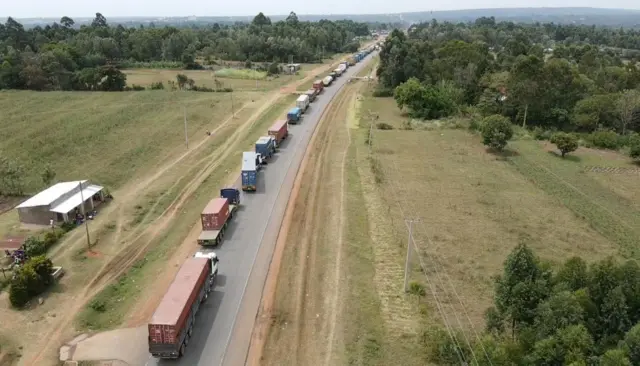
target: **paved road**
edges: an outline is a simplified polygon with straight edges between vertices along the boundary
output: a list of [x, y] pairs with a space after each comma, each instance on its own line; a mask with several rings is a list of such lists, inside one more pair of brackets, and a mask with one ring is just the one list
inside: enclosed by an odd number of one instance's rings
[[[236, 366], [244, 364], [256, 315], [259, 307], [262, 292], [277, 237], [296, 174], [311, 136], [324, 110], [350, 76], [355, 76], [372, 57], [373, 52], [366, 59], [351, 67], [329, 87], [312, 103], [299, 124], [290, 126], [289, 136], [283, 143], [278, 154], [258, 174], [257, 192], [242, 193], [241, 206], [229, 227], [222, 245], [214, 251], [220, 256], [220, 269], [217, 286], [199, 312], [193, 335], [183, 358], [178, 361], [157, 360], [150, 356], [147, 365], [215, 365], [229, 365]], [[242, 319], [237, 324], [235, 319]], [[238, 180], [235, 185], [241, 186]]]

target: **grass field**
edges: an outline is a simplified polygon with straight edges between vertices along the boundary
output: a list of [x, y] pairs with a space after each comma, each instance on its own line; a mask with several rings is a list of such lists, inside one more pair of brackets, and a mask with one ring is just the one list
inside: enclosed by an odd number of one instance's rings
[[464, 129], [440, 128], [413, 121], [414, 130], [406, 130], [409, 120], [401, 114], [392, 98], [366, 98], [363, 102], [363, 121], [369, 122], [377, 115], [376, 123], [384, 122], [394, 126], [394, 130], [373, 129], [372, 150], [369, 166], [376, 179], [380, 198], [384, 196], [386, 212], [399, 236], [397, 245], [403, 253], [406, 249], [407, 224], [404, 219], [420, 219], [413, 226], [413, 236], [421, 256], [414, 255], [410, 279], [425, 289], [424, 305], [427, 323], [443, 323], [443, 317], [451, 327], [472, 336], [484, 326], [483, 312], [492, 303], [493, 287], [491, 276], [500, 273], [505, 257], [518, 242], [526, 242], [544, 259], [555, 265], [576, 254], [589, 261], [599, 259], [609, 255], [640, 258], [637, 247], [640, 237], [639, 187], [636, 174], [595, 173], [589, 167], [613, 167], [623, 171], [634, 168], [626, 159], [616, 153], [582, 148], [562, 160], [549, 144], [527, 139], [513, 141], [506, 156], [497, 156], [487, 153], [478, 137]]
[[216, 79], [220, 82], [222, 87], [232, 88], [236, 91], [249, 91], [256, 90], [261, 91], [274, 90], [288, 83], [303, 78], [309, 74], [307, 73], [320, 65], [308, 64], [303, 64], [298, 74], [288, 75], [280, 75], [273, 77], [267, 77], [265, 73], [243, 69], [221, 69], [216, 71], [210, 70], [185, 70], [163, 69], [128, 69], [123, 71], [127, 76], [127, 83], [130, 87], [133, 84], [148, 87], [153, 83], [160, 82], [164, 83], [165, 89], [168, 88], [168, 81], [176, 81], [176, 74], [183, 74], [195, 81], [196, 85], [212, 88], [216, 88]]

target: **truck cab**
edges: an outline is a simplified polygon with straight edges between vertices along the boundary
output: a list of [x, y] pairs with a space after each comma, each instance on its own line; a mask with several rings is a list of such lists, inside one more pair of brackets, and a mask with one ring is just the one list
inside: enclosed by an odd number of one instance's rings
[[224, 188], [220, 190], [220, 197], [225, 198], [229, 200], [230, 204], [238, 205], [240, 202], [240, 192], [238, 189], [232, 188]]
[[206, 258], [210, 260], [211, 262], [211, 271], [209, 275], [210, 277], [210, 281], [215, 280], [215, 276], [216, 278], [218, 273], [218, 268], [219, 258], [215, 252], [204, 252], [198, 251], [200, 252], [196, 252], [193, 256], [195, 258]]

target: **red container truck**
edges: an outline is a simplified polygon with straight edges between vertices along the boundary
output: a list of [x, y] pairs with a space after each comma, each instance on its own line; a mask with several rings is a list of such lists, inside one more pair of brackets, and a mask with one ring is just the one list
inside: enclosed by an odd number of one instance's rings
[[268, 133], [269, 135], [274, 137], [276, 141], [276, 147], [279, 146], [282, 141], [287, 138], [288, 134], [288, 125], [287, 120], [278, 120], [269, 128]]
[[149, 351], [154, 357], [170, 359], [175, 359], [180, 357], [184, 354], [186, 346], [191, 336], [195, 318], [200, 306], [208, 297], [214, 286], [218, 271], [218, 258], [215, 253], [198, 253], [186, 260], [179, 270], [152, 317], [148, 325], [148, 339]]
[[322, 91], [324, 87], [323, 81], [321, 80], [316, 80], [313, 84], [313, 88], [316, 89], [318, 94], [320, 94]]
[[216, 246], [222, 241], [226, 227], [233, 216], [234, 212], [237, 208], [237, 204], [231, 204], [227, 198], [223, 197], [211, 199], [201, 214], [202, 232], [198, 239], [198, 244], [205, 246], [211, 245]]

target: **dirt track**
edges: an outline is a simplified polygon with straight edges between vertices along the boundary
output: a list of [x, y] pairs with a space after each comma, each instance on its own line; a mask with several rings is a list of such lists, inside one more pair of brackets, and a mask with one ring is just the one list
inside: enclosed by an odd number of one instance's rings
[[[192, 144], [187, 152], [181, 152], [161, 165], [151, 174], [128, 185], [114, 194], [117, 200], [103, 210], [97, 223], [104, 225], [110, 222], [116, 222], [115, 232], [110, 241], [116, 250], [82, 290], [78, 291], [76, 296], [68, 298], [63, 306], [65, 315], [60, 317], [53, 323], [50, 331], [40, 335], [39, 342], [28, 349], [36, 352], [31, 355], [27, 352], [21, 362], [30, 365], [41, 365], [45, 357], [52, 356], [64, 339], [72, 334], [71, 322], [75, 316], [91, 298], [119, 276], [127, 271], [136, 261], [142, 257], [156, 237], [165, 230], [192, 194], [221, 162], [228, 157], [231, 147], [241, 142], [255, 122], [266, 109], [284, 95], [278, 92], [255, 102], [258, 106], [249, 118], [241, 122], [229, 138], [211, 153], [190, 164], [187, 171], [180, 165], [186, 158], [196, 156], [208, 140], [206, 137]], [[134, 228], [126, 227], [125, 216], [127, 208], [135, 198], [159, 180], [172, 178], [178, 177], [166, 193], [157, 197], [141, 222], [150, 224]], [[75, 232], [66, 246], [58, 246], [58, 251], [52, 254], [59, 259], [82, 247], [84, 239], [82, 233]], [[150, 218], [155, 208], [168, 193], [180, 186], [180, 190], [166, 209], [154, 219]], [[313, 79], [317, 73], [325, 71], [327, 64], [315, 69], [305, 78], [289, 85], [292, 89]], [[135, 314], [133, 318], [144, 318], [154, 301], [142, 305], [142, 309]], [[235, 120], [230, 117], [213, 130], [214, 135], [218, 131], [229, 127]], [[178, 248], [172, 261], [184, 256], [185, 244]], [[181, 170], [182, 174], [174, 172], [171, 177], [164, 177], [174, 170]], [[167, 279], [163, 277], [158, 279], [160, 287]], [[165, 275], [171, 279], [173, 271], [167, 270]], [[190, 178], [187, 183], [180, 185], [185, 176]], [[95, 235], [100, 229], [98, 224], [91, 234]], [[187, 237], [184, 243], [193, 243]], [[197, 172], [190, 177], [188, 172]], [[291, 91], [287, 87], [284, 92]], [[246, 105], [236, 112], [240, 112]]]
[[[263, 304], [254, 333], [248, 364], [285, 365], [327, 365], [342, 363], [336, 355], [340, 354], [340, 315], [346, 280], [341, 282], [341, 270], [344, 194], [344, 172], [346, 152], [351, 142], [346, 122], [347, 111], [359, 85], [353, 84], [345, 87], [334, 101], [322, 120], [297, 179], [280, 234], [264, 293]], [[270, 325], [271, 329], [266, 340]]]

